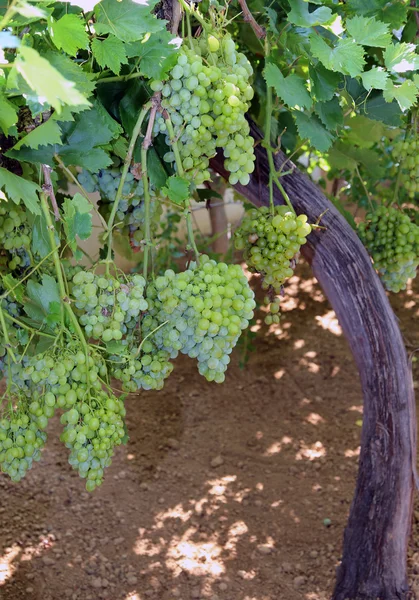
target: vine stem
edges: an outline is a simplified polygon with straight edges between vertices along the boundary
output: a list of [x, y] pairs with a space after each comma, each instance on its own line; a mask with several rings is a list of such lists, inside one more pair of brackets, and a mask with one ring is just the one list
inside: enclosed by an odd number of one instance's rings
[[8, 331], [2, 307], [0, 306], [0, 322], [3, 332], [5, 342], [7, 351], [11, 359], [16, 363], [16, 358], [12, 349]]
[[106, 78], [106, 77], [99, 79], [95, 82], [98, 84], [102, 84], [118, 82], [124, 82], [133, 79], [138, 78], [143, 76], [143, 74], [139, 72], [135, 72], [124, 76], [125, 75], [119, 76], [114, 76]]
[[143, 275], [145, 280], [147, 280], [149, 251], [152, 244], [151, 235], [150, 212], [151, 199], [150, 195], [149, 182], [147, 167], [147, 152], [152, 143], [152, 132], [158, 107], [160, 103], [160, 94], [158, 93], [152, 98], [152, 106], [146, 133], [141, 149], [141, 170], [144, 194], [144, 203], [145, 235], [145, 239], [143, 267]]
[[244, 21], [250, 24], [255, 34], [258, 39], [262, 39], [266, 37], [266, 30], [257, 23], [253, 15], [249, 9], [247, 5], [246, 0], [238, 0], [242, 10], [243, 14]]
[[[266, 114], [265, 121], [265, 130], [263, 146], [265, 147], [267, 153], [269, 168], [269, 197], [271, 214], [274, 215], [273, 184], [274, 181], [284, 198], [286, 203], [291, 211], [296, 214], [289, 197], [281, 183], [275, 165], [273, 155], [273, 151], [271, 143], [271, 126], [273, 105], [272, 98], [272, 87], [267, 84]], [[270, 52], [270, 45], [267, 37], [265, 40], [265, 56], [267, 57]]]
[[76, 317], [71, 307], [66, 293], [66, 289], [57, 247], [55, 242], [55, 238], [54, 234], [55, 228], [52, 222], [51, 216], [45, 192], [42, 192], [40, 196], [41, 198], [41, 205], [47, 224], [50, 246], [52, 250], [52, 255], [62, 302], [61, 309], [62, 321], [63, 319], [63, 306], [66, 311], [71, 321], [83, 347], [87, 355], [88, 353], [88, 347], [87, 342]]
[[199, 13], [199, 12], [195, 10], [183, 0], [179, 0], [180, 4], [187, 14], [192, 14], [201, 25], [205, 31], [207, 31], [209, 27], [209, 25], [203, 18]]
[[[174, 154], [178, 173], [180, 177], [184, 177], [184, 171], [180, 154], [179, 149], [173, 127], [170, 117], [168, 115], [165, 120], [170, 139], [170, 143]], [[196, 245], [193, 229], [192, 219], [191, 204], [190, 197], [185, 202], [185, 217], [189, 242], [194, 252], [197, 264], [199, 265], [199, 258], [200, 254]]]
[[371, 199], [370, 195], [364, 181], [363, 180], [357, 164], [356, 167], [356, 172], [359, 179], [367, 197], [367, 198], [371, 211], [375, 210], [374, 209]]
[[130, 166], [135, 145], [140, 134], [143, 122], [147, 114], [151, 107], [151, 101], [144, 106], [139, 115], [133, 131], [125, 159], [120, 181], [107, 226], [108, 232], [107, 231], [108, 243], [107, 261], [106, 270], [109, 276], [109, 267], [112, 257], [112, 241], [113, 229], [115, 218], [117, 212], [123, 189], [128, 172]]
[[[17, 319], [10, 315], [6, 312], [7, 313], [3, 313], [6, 320], [10, 321], [15, 324], [24, 329], [34, 334], [35, 330], [29, 326]], [[36, 334], [40, 336], [52, 339], [55, 339], [56, 336], [42, 332], [38, 330], [36, 330]]]
[[54, 213], [55, 219], [57, 221], [61, 220], [61, 218], [51, 178], [51, 174], [52, 170], [50, 166], [42, 163], [42, 168], [44, 179], [44, 184], [43, 189], [47, 196], [50, 198]]

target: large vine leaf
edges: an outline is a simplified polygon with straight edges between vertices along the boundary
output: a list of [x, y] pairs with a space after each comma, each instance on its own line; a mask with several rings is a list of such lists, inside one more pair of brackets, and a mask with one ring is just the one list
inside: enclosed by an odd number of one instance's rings
[[391, 35], [387, 24], [377, 20], [373, 17], [356, 16], [346, 21], [346, 28], [349, 34], [354, 38], [357, 43], [365, 46], [380, 47], [384, 48], [390, 44], [391, 40]]
[[311, 91], [318, 101], [327, 101], [332, 99], [342, 76], [325, 68], [320, 63], [315, 66], [310, 63], [309, 73], [311, 81]]
[[348, 38], [339, 40], [335, 47], [331, 47], [318, 35], [310, 35], [311, 50], [314, 56], [320, 60], [327, 69], [345, 74], [354, 77], [359, 76], [362, 72], [365, 64], [363, 47], [356, 43], [352, 38]]
[[89, 40], [85, 24], [80, 17], [74, 14], [67, 14], [58, 20], [54, 20], [51, 16], [49, 20], [49, 30], [51, 38], [54, 44], [59, 50], [63, 50], [68, 54], [72, 56], [76, 55], [78, 50], [83, 49], [87, 49]]
[[92, 216], [91, 212], [93, 208], [91, 203], [79, 193], [76, 193], [73, 198], [66, 198], [63, 205], [64, 215], [64, 228], [68, 242], [74, 253], [77, 249], [77, 237], [82, 240], [86, 240], [90, 237], [92, 230]]
[[[95, 88], [96, 84], [94, 80], [94, 75], [85, 71], [72, 60], [66, 56], [53, 51], [48, 51], [44, 56], [61, 75], [75, 84], [76, 88], [87, 98], [91, 95]], [[88, 107], [85, 105], [81, 107], [77, 107], [78, 110], [84, 110]]]
[[14, 126], [17, 122], [17, 111], [15, 105], [10, 102], [0, 91], [0, 127], [4, 134], [7, 136], [10, 128]]
[[415, 51], [415, 44], [404, 43], [397, 43], [389, 45], [384, 52], [384, 61], [387, 68], [395, 73], [402, 73], [419, 69], [419, 56]]
[[[41, 214], [38, 195], [41, 191], [40, 187], [32, 181], [25, 179], [14, 174], [4, 168], [0, 167], [0, 200], [9, 198], [16, 204], [23, 202], [29, 211], [35, 214]], [[3, 195], [1, 190], [5, 190]]]
[[311, 14], [308, 9], [308, 3], [303, 0], [290, 0], [291, 11], [288, 14], [288, 20], [295, 25], [302, 27], [313, 27], [331, 22], [334, 18], [334, 16], [330, 8], [323, 6], [314, 10]]
[[319, 118], [314, 115], [308, 115], [299, 111], [294, 111], [293, 113], [296, 123], [299, 135], [304, 140], [309, 140], [311, 145], [320, 151], [327, 151], [333, 143], [334, 136], [324, 127]]
[[383, 94], [384, 98], [387, 102], [391, 102], [392, 100], [396, 100], [403, 111], [407, 110], [415, 104], [418, 93], [418, 89], [413, 81], [405, 80], [401, 85], [396, 85], [391, 81], [389, 80]]
[[128, 64], [127, 55], [125, 45], [122, 41], [113, 35], [109, 35], [106, 39], [102, 40], [95, 38], [92, 42], [91, 46], [93, 55], [100, 67], [104, 68], [108, 67], [112, 71], [118, 75], [120, 72], [122, 64]]
[[381, 67], [372, 67], [370, 70], [363, 73], [361, 75], [362, 82], [366, 90], [377, 89], [383, 90], [386, 88], [387, 82], [389, 76], [387, 72]]
[[390, 25], [391, 29], [399, 29], [406, 20], [407, 16], [407, 7], [408, 3], [404, 0], [392, 0], [391, 2], [387, 2], [384, 0], [347, 0], [346, 5], [349, 12], [356, 15], [373, 16]]
[[127, 45], [127, 52], [128, 58], [137, 57], [140, 59], [140, 71], [146, 78], [162, 80], [176, 62], [176, 56], [178, 48], [177, 39], [172, 36], [168, 31], [163, 30], [152, 35], [145, 41], [132, 43]]
[[77, 107], [86, 107], [90, 104], [87, 99], [76, 87], [75, 83], [67, 79], [52, 65], [50, 61], [40, 55], [35, 49], [21, 45], [19, 49], [19, 53], [15, 61], [8, 79], [8, 88], [19, 88], [16, 78], [17, 75], [21, 75], [31, 89], [35, 91], [41, 103], [46, 102], [53, 107], [59, 114], [65, 105]]
[[268, 63], [265, 68], [264, 75], [267, 84], [275, 89], [276, 94], [289, 106], [293, 108], [297, 106], [303, 108], [310, 108], [312, 104], [312, 99], [307, 89], [304, 79], [296, 74], [291, 74], [286, 77], [285, 78], [276, 64]]
[[25, 146], [33, 149], [37, 149], [41, 146], [52, 144], [62, 144], [61, 137], [62, 133], [59, 124], [52, 117], [47, 121], [38, 126], [16, 143], [13, 149], [18, 150], [23, 146]]
[[106, 34], [112, 34], [124, 42], [133, 42], [141, 39], [145, 33], [151, 33], [162, 30], [165, 27], [166, 21], [159, 19], [151, 13], [158, 0], [143, 0], [139, 3], [129, 0], [121, 0], [118, 2], [114, 0], [103, 0], [95, 6], [95, 13], [96, 17], [95, 30], [99, 35]]
[[316, 113], [319, 117], [325, 126], [330, 130], [336, 130], [343, 125], [343, 111], [340, 105], [338, 97], [334, 97], [333, 99], [327, 102], [316, 103], [314, 109]]

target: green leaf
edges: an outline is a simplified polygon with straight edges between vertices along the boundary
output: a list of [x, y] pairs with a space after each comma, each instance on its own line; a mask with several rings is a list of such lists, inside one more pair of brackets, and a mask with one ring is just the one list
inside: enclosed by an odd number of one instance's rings
[[399, 29], [405, 21], [407, 17], [407, 4], [405, 0], [392, 0], [391, 2], [387, 2], [384, 0], [347, 0], [346, 5], [350, 13], [357, 15], [372, 16], [377, 18], [380, 20], [390, 24], [390, 29]]
[[61, 137], [61, 130], [57, 122], [53, 118], [49, 118], [46, 122], [38, 126], [16, 143], [13, 147], [14, 150], [18, 150], [23, 146], [30, 147], [28, 148], [36, 149], [40, 146], [51, 144], [62, 144]]
[[268, 31], [275, 35], [279, 35], [279, 31], [277, 27], [278, 17], [278, 16], [277, 12], [273, 9], [269, 7], [265, 7], [265, 12], [268, 18]]
[[293, 113], [296, 123], [299, 135], [302, 140], [308, 140], [312, 146], [322, 152], [327, 151], [330, 147], [333, 141], [333, 136], [322, 124], [318, 117], [311, 115], [307, 115], [299, 111], [294, 111]]
[[167, 179], [166, 186], [162, 190], [163, 194], [164, 194], [173, 202], [177, 204], [182, 205], [190, 196], [190, 191], [189, 182], [181, 177], [174, 175]]
[[370, 70], [363, 73], [361, 75], [362, 82], [366, 90], [377, 89], [384, 90], [387, 84], [388, 74], [382, 67], [372, 67]]
[[164, 30], [152, 35], [140, 42], [135, 42], [127, 45], [127, 58], [140, 57], [140, 62], [139, 66], [142, 74], [148, 78], [162, 80], [176, 62], [178, 48], [176, 44], [172, 43], [174, 38], [168, 31]]
[[382, 47], [384, 48], [390, 44], [391, 40], [391, 35], [387, 24], [377, 20], [373, 17], [356, 16], [346, 21], [346, 28], [349, 34], [354, 38], [357, 43], [365, 46], [378, 47]]
[[41, 214], [38, 195], [37, 194], [42, 191], [38, 185], [31, 181], [18, 176], [5, 169], [0, 166], [0, 199], [2, 196], [1, 191], [3, 188], [7, 198], [10, 198], [15, 204], [19, 204], [22, 200], [28, 210], [34, 214]]
[[3, 132], [5, 136], [7, 136], [10, 128], [16, 124], [18, 119], [16, 107], [0, 92], [0, 127]]
[[369, 118], [380, 121], [390, 126], [396, 127], [400, 126], [402, 113], [398, 104], [396, 101], [389, 103], [385, 100], [382, 93], [373, 98], [367, 100], [365, 104], [365, 113]]
[[2, 275], [2, 288], [7, 291], [9, 291], [9, 298], [12, 297], [16, 302], [22, 303], [24, 298], [24, 288], [22, 284], [9, 273], [6, 275]]
[[336, 96], [333, 99], [327, 102], [321, 103], [316, 103], [314, 107], [315, 112], [320, 118], [324, 125], [330, 130], [335, 130], [343, 125], [343, 111], [340, 105], [339, 100]]
[[97, 173], [100, 169], [105, 169], [113, 163], [112, 159], [106, 151], [101, 148], [94, 148], [86, 152], [79, 152], [75, 150], [68, 149], [60, 153], [64, 163], [68, 166], [79, 166], [93, 173]]
[[396, 43], [387, 47], [384, 53], [384, 61], [387, 68], [396, 73], [402, 73], [419, 69], [419, 55], [415, 53], [415, 45], [406, 43]]
[[122, 64], [126, 64], [128, 63], [126, 51], [124, 43], [119, 39], [113, 35], [109, 35], [105, 40], [101, 41], [97, 38], [94, 39], [91, 44], [92, 52], [98, 64], [103, 69], [107, 67], [115, 73], [119, 75]]
[[381, 122], [372, 120], [363, 115], [357, 115], [354, 117], [350, 118], [345, 121], [345, 127], [347, 131], [346, 141], [350, 144], [356, 145], [367, 148], [371, 147], [376, 143], [380, 141], [385, 132], [384, 126]]
[[149, 176], [150, 180], [150, 184], [155, 186], [155, 188], [160, 189], [165, 185], [167, 178], [167, 173], [164, 168], [158, 154], [155, 149], [156, 148], [151, 147], [148, 151], [147, 156], [147, 169]]
[[79, 49], [87, 50], [88, 46], [89, 37], [86, 31], [86, 26], [80, 17], [75, 14], [66, 14], [63, 17], [56, 21], [51, 17], [49, 20], [49, 33], [54, 44], [58, 49], [63, 51], [72, 56], [76, 56]]
[[24, 309], [26, 313], [30, 318], [39, 323], [45, 323], [50, 313], [56, 313], [57, 303], [60, 307], [60, 296], [57, 283], [54, 278], [49, 275], [44, 274], [40, 283], [30, 279], [27, 284], [27, 293], [29, 301], [24, 303]]
[[327, 101], [332, 99], [334, 95], [341, 78], [339, 74], [329, 70], [319, 63], [317, 66], [310, 64], [309, 71], [311, 82], [311, 90], [319, 102], [320, 101]]
[[326, 68], [331, 70], [355, 77], [361, 74], [365, 63], [364, 56], [364, 51], [362, 47], [355, 42], [352, 38], [348, 38], [339, 40], [336, 46], [332, 48], [318, 35], [310, 35], [311, 50], [314, 56], [319, 59]]
[[348, 170], [352, 172], [356, 170], [358, 163], [353, 157], [347, 154], [345, 145], [340, 142], [336, 142], [329, 151], [328, 156], [328, 161], [332, 169], [343, 170]]
[[[53, 51], [49, 51], [43, 55], [55, 69], [60, 72], [64, 78], [74, 83], [79, 92], [88, 97], [90, 96], [95, 88], [96, 84], [94, 80], [94, 75], [85, 71], [76, 63], [68, 57]], [[77, 111], [84, 110], [88, 107], [86, 105], [82, 107], [77, 107]]]
[[88, 107], [89, 103], [85, 96], [76, 89], [75, 83], [64, 78], [50, 63], [46, 58], [40, 56], [38, 52], [32, 48], [21, 45], [19, 49], [19, 53], [15, 61], [8, 80], [8, 87], [15, 87], [15, 74], [20, 74], [32, 90], [33, 89], [41, 100], [51, 105], [59, 114], [62, 110], [64, 105]]
[[152, 10], [156, 4], [158, 0], [141, 0], [141, 3], [137, 3], [132, 0], [121, 0], [117, 2], [114, 0], [103, 0], [95, 6], [95, 13], [96, 17], [95, 30], [100, 35], [110, 33], [114, 35], [124, 42], [132, 42], [141, 39], [145, 33], [151, 33], [162, 30], [167, 22], [158, 18], [152, 14]]
[[300, 27], [312, 27], [330, 22], [335, 18], [330, 8], [323, 6], [309, 13], [308, 7], [308, 3], [303, 0], [288, 0], [291, 7], [291, 11], [288, 15], [288, 21]]
[[[51, 248], [49, 238], [48, 226], [44, 215], [42, 213], [39, 215], [34, 215], [28, 220], [31, 226], [32, 232], [31, 250], [34, 255], [38, 255], [41, 259], [47, 256], [51, 252]], [[54, 230], [54, 235], [57, 246], [60, 242], [56, 229]]]
[[64, 212], [64, 228], [68, 242], [73, 251], [76, 251], [77, 247], [77, 237], [82, 240], [86, 240], [90, 237], [92, 230], [92, 216], [91, 212], [93, 208], [92, 204], [80, 194], [76, 193], [73, 198], [65, 198], [63, 206]]
[[306, 87], [304, 79], [295, 74], [290, 74], [285, 78], [278, 67], [275, 64], [269, 63], [265, 66], [264, 75], [266, 81], [268, 85], [274, 88], [276, 93], [288, 106], [293, 107], [298, 106], [302, 108], [310, 108], [312, 104], [312, 100]]
[[418, 89], [413, 81], [406, 80], [400, 85], [395, 85], [392, 81], [388, 80], [386, 88], [383, 93], [384, 99], [388, 102], [397, 101], [402, 111], [408, 110], [412, 106], [415, 104], [418, 93]]

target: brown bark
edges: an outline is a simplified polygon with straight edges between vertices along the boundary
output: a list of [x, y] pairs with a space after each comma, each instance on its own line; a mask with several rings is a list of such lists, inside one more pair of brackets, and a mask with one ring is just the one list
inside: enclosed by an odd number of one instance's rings
[[[295, 169], [293, 173], [282, 177], [281, 181], [297, 213], [307, 214], [312, 224], [326, 211], [320, 222], [327, 230], [317, 229], [311, 233], [302, 251], [334, 309], [350, 346], [359, 371], [364, 396], [364, 410], [358, 480], [344, 537], [342, 563], [338, 570], [333, 600], [408, 600], [409, 596], [406, 564], [408, 539], [411, 525], [416, 455], [416, 418], [411, 370], [400, 331], [384, 290], [367, 253], [356, 234], [337, 210], [307, 176]], [[266, 152], [259, 143], [256, 147], [257, 165], [248, 187], [237, 185], [236, 189], [256, 206], [269, 204], [267, 184], [268, 170]], [[212, 160], [212, 167], [222, 175], [226, 175], [221, 155]], [[280, 152], [276, 157], [278, 169], [287, 158]], [[262, 139], [260, 132], [252, 124], [252, 134], [256, 140]], [[284, 203], [280, 192], [275, 190], [275, 203]], [[289, 161], [284, 170], [291, 168]]]

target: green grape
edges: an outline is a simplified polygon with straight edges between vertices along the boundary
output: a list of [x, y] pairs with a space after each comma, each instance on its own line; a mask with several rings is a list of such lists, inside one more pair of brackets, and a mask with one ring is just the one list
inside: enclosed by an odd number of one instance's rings
[[419, 154], [418, 156], [419, 143], [415, 132], [411, 131], [405, 139], [396, 143], [393, 150], [393, 159], [398, 171], [397, 176], [399, 177], [400, 189], [406, 191], [409, 198], [414, 198], [419, 191]]
[[359, 224], [358, 233], [361, 240], [366, 247], [372, 258], [385, 288], [390, 291], [397, 292], [406, 288], [407, 280], [415, 277], [419, 263], [419, 226], [412, 222], [407, 214], [395, 208], [381, 206], [373, 213], [368, 213], [364, 221]]
[[29, 224], [26, 209], [22, 206], [13, 204], [13, 210], [3, 204], [0, 207], [0, 248], [5, 254], [8, 269], [12, 271], [25, 269], [31, 266], [33, 257], [31, 251], [32, 228]]
[[[244, 251], [244, 257], [251, 271], [260, 273], [263, 278], [263, 285], [265, 289], [270, 289], [279, 294], [286, 279], [292, 275], [294, 267], [297, 261], [301, 245], [305, 244], [307, 236], [311, 231], [311, 227], [308, 223], [306, 214], [297, 216], [285, 206], [275, 206], [275, 212], [273, 216], [269, 209], [265, 207], [250, 210], [235, 233], [235, 248]], [[272, 317], [279, 312], [279, 302], [272, 302], [271, 309]], [[274, 299], [270, 298], [270, 302]]]
[[[201, 55], [184, 46], [179, 53], [177, 63], [171, 71], [167, 82], [155, 81], [151, 83], [152, 89], [162, 89], [162, 107], [169, 113], [179, 145], [180, 156], [185, 177], [198, 185], [210, 179], [209, 159], [215, 155], [217, 147], [223, 147], [226, 167], [230, 172], [230, 183], [248, 184], [253, 171], [255, 158], [249, 126], [245, 116], [254, 93], [249, 81], [252, 74], [252, 67], [244, 55], [236, 51], [234, 43], [229, 34], [220, 33], [216, 35], [203, 36], [200, 41]], [[158, 114], [154, 127], [154, 133], [167, 133], [166, 123], [162, 115]], [[174, 153], [168, 152], [164, 158], [167, 162], [174, 163]], [[170, 147], [170, 141], [167, 136], [166, 141]]]

